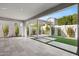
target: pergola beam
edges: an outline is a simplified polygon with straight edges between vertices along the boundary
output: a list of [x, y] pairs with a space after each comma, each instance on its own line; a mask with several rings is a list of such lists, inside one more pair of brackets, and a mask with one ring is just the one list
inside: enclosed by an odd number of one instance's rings
[[0, 17], [0, 20], [9, 21], [16, 21], [23, 22], [23, 20], [12, 19], [12, 18]]

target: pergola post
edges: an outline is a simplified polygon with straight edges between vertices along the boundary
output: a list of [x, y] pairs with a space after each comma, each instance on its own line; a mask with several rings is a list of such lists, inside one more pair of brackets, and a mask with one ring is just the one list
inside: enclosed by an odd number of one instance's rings
[[77, 47], [77, 53], [79, 57], [79, 3], [78, 5], [78, 14], [77, 25], [77, 32], [78, 30], [77, 39], [77, 44], [78, 42]]

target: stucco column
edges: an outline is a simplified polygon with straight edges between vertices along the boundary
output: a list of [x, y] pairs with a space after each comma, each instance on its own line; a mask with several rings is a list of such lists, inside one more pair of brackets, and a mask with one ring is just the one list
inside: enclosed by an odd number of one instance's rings
[[27, 26], [29, 27], [29, 36], [31, 36], [31, 25]]
[[79, 57], [79, 3], [78, 5], [78, 14], [77, 25], [77, 32], [78, 30], [77, 37], [77, 44], [78, 42], [77, 47], [77, 53]]
[[43, 32], [42, 28], [42, 24], [41, 26], [41, 36]]
[[54, 36], [57, 36], [58, 34], [57, 28], [55, 26], [54, 30], [55, 28]]
[[23, 37], [27, 37], [26, 25], [26, 22], [23, 22]]
[[39, 22], [37, 18], [37, 37], [38, 39], [39, 31]]

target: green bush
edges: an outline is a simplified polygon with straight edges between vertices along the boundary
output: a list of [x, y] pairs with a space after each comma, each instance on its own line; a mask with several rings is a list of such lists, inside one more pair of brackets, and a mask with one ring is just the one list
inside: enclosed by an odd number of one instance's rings
[[55, 28], [53, 27], [51, 27], [51, 34], [54, 35]]
[[58, 29], [58, 36], [61, 36], [61, 29]]
[[18, 36], [19, 36], [19, 27], [17, 23], [13, 24], [15, 25], [15, 35]]
[[45, 30], [48, 31], [50, 30], [50, 26], [47, 24], [45, 24]]
[[46, 24], [45, 25], [45, 32], [47, 35], [50, 31], [50, 25]]
[[67, 35], [68, 33], [69, 37], [74, 37], [75, 36], [75, 32], [74, 31], [70, 26], [67, 30]]
[[29, 27], [28, 26], [26, 27], [27, 31], [27, 36], [29, 36]]
[[35, 35], [36, 34], [36, 30], [32, 29], [32, 35]]
[[7, 24], [3, 24], [2, 29], [3, 29], [4, 37], [6, 37], [7, 36], [9, 32], [9, 28]]

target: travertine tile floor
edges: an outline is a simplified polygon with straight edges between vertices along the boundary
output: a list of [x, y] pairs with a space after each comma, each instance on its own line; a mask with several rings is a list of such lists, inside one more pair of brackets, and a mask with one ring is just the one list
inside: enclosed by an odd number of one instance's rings
[[39, 42], [28, 38], [20, 37], [15, 38], [17, 37], [13, 38], [0, 38], [0, 56], [75, 56], [75, 55], [62, 50], [56, 48], [45, 44]]

